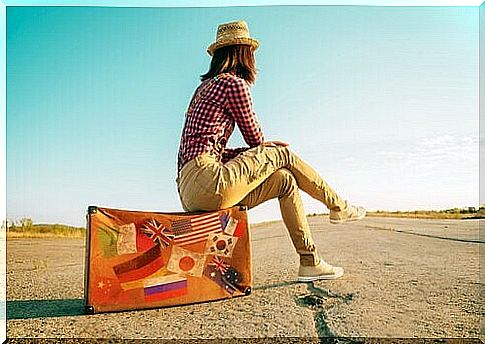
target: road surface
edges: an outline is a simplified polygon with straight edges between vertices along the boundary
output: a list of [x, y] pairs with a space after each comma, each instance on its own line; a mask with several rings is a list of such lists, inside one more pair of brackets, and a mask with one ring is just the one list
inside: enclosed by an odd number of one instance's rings
[[480, 315], [484, 315], [480, 300], [479, 249], [485, 237], [479, 238], [479, 220], [436, 220], [381, 218], [367, 218], [363, 221], [347, 225], [330, 225], [327, 217], [310, 217], [309, 221], [321, 256], [329, 262], [343, 267], [346, 273], [340, 280], [309, 283], [295, 283], [299, 261], [282, 222], [265, 223], [252, 226], [254, 288], [250, 296], [215, 302], [162, 309], [90, 315], [83, 315], [84, 239], [9, 239], [7, 245], [7, 334], [9, 338], [18, 337], [149, 338], [316, 337], [328, 336], [359, 337], [480, 338]]

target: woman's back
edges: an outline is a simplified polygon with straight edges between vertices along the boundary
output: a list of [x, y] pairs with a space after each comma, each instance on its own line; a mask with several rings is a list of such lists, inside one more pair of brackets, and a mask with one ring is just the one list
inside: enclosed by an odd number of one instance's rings
[[231, 73], [221, 73], [215, 77], [204, 81], [195, 91], [186, 114], [186, 118], [179, 149], [178, 160], [178, 170], [180, 171], [184, 164], [188, 161], [205, 152], [213, 151], [223, 157], [227, 142], [234, 129], [235, 123], [237, 123], [246, 141], [250, 147], [257, 146], [263, 142], [263, 136], [259, 125], [254, 114], [249, 86], [245, 80]]

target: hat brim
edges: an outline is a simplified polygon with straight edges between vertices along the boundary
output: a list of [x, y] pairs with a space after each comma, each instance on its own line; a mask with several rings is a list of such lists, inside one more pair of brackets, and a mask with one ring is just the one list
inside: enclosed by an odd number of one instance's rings
[[217, 41], [211, 44], [207, 49], [208, 54], [213, 57], [214, 52], [218, 49], [227, 46], [240, 44], [243, 45], [248, 45], [253, 46], [254, 50], [256, 50], [259, 46], [259, 41], [253, 38], [247, 37], [242, 37], [238, 38], [229, 38], [231, 39]]

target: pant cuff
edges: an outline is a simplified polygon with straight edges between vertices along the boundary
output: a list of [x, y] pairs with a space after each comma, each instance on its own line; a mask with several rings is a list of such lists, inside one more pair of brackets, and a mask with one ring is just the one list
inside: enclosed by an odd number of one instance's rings
[[306, 254], [300, 254], [300, 264], [303, 266], [315, 266], [319, 264], [320, 259], [317, 253], [315, 252], [316, 253]]

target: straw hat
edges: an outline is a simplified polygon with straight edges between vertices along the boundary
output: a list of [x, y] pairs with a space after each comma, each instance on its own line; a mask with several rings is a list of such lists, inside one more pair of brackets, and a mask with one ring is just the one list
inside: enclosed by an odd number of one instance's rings
[[259, 43], [256, 39], [249, 37], [249, 31], [247, 23], [244, 21], [237, 21], [235, 22], [225, 23], [218, 26], [216, 38], [216, 41], [207, 47], [207, 51], [212, 57], [214, 51], [222, 47], [231, 45], [240, 44], [249, 45], [253, 46], [255, 51], [258, 47]]

